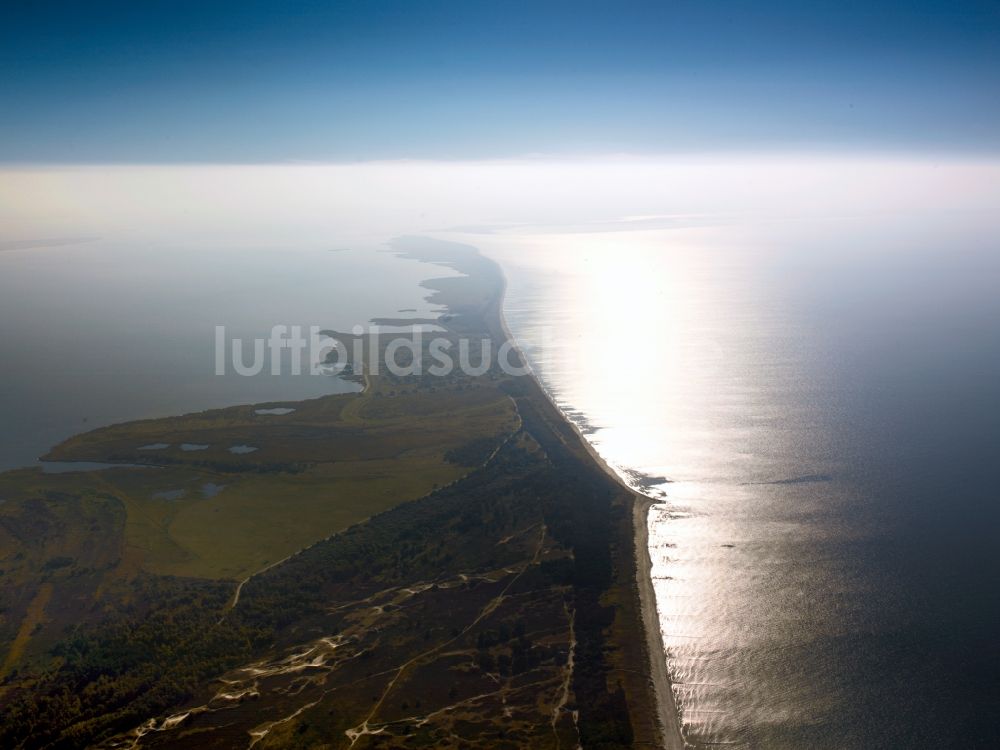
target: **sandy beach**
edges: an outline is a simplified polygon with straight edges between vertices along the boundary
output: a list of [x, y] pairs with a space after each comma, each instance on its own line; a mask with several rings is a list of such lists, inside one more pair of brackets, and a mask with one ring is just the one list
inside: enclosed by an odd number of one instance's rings
[[633, 522], [635, 538], [636, 573], [646, 644], [649, 657], [651, 678], [654, 686], [664, 747], [668, 750], [682, 750], [685, 746], [680, 724], [680, 718], [673, 694], [667, 666], [651, 573], [652, 564], [648, 548], [648, 515], [650, 507], [656, 503], [651, 499], [636, 493], [633, 506]]

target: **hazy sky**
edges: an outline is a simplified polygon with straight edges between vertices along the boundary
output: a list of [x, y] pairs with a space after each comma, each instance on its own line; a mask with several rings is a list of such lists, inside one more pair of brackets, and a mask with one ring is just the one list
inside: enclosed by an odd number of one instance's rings
[[676, 2], [367, 1], [201, 2], [151, 0], [95, 2], [6, 2], [0, 11], [0, 162], [246, 162], [416, 158], [488, 158], [532, 154], [639, 153], [730, 149], [821, 149], [998, 152], [1000, 143], [1000, 3], [993, 1], [699, 0]]

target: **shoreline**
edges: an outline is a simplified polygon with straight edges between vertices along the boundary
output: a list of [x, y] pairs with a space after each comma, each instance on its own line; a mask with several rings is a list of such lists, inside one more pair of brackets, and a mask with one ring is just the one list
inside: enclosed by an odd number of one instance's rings
[[500, 264], [476, 248], [477, 252], [495, 266], [500, 277], [501, 285], [493, 313], [503, 336], [529, 371], [527, 375], [550, 406], [570, 428], [592, 461], [632, 498], [633, 556], [636, 568], [636, 587], [639, 601], [640, 621], [649, 670], [649, 678], [657, 713], [656, 722], [659, 728], [661, 745], [664, 750], [682, 750], [686, 747], [681, 730], [680, 714], [674, 696], [666, 661], [666, 653], [659, 624], [659, 617], [651, 574], [652, 564], [648, 546], [648, 511], [657, 501], [637, 491], [626, 483], [598, 452], [575, 423], [560, 408], [552, 395], [544, 386], [507, 324], [503, 308], [508, 282]]

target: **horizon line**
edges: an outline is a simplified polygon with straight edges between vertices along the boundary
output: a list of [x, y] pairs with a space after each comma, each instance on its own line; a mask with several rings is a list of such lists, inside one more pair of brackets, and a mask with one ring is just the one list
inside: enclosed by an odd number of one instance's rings
[[889, 149], [839, 147], [832, 148], [802, 149], [751, 149], [731, 148], [667, 151], [618, 151], [575, 153], [555, 152], [550, 153], [536, 152], [505, 156], [420, 157], [416, 156], [339, 159], [229, 160], [155, 160], [61, 161], [33, 160], [17, 161], [0, 159], [0, 171], [27, 169], [34, 170], [88, 168], [180, 168], [203, 167], [338, 167], [372, 165], [470, 164], [517, 164], [662, 161], [695, 159], [766, 158], [785, 161], [806, 157], [844, 160], [879, 158], [888, 161], [908, 160], [991, 161], [1000, 159], [1000, 148], [984, 150], [935, 148], [931, 149], [893, 148]]

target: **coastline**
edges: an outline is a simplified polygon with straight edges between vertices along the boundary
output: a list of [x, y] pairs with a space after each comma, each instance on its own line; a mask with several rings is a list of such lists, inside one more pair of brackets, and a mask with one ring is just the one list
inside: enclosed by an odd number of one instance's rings
[[633, 529], [635, 541], [636, 576], [645, 642], [650, 664], [650, 676], [656, 701], [661, 737], [666, 750], [682, 750], [686, 747], [681, 730], [680, 714], [674, 698], [666, 660], [666, 653], [663, 643], [654, 588], [651, 575], [652, 563], [648, 547], [648, 511], [657, 502], [635, 492], [633, 503]]
[[661, 747], [665, 750], [682, 750], [686, 747], [681, 730], [680, 714], [673, 694], [660, 627], [654, 587], [651, 576], [652, 563], [648, 547], [648, 513], [655, 500], [638, 492], [628, 485], [597, 451], [579, 428], [559, 407], [552, 395], [543, 385], [507, 324], [503, 308], [508, 282], [500, 264], [475, 248], [477, 252], [495, 266], [500, 279], [500, 287], [493, 315], [504, 340], [509, 342], [520, 361], [529, 371], [528, 377], [550, 407], [572, 431], [588, 456], [608, 477], [631, 497], [631, 520], [636, 589], [639, 601], [640, 622], [644, 636], [643, 640], [648, 662], [650, 685], [657, 714], [656, 721], [659, 730]]

